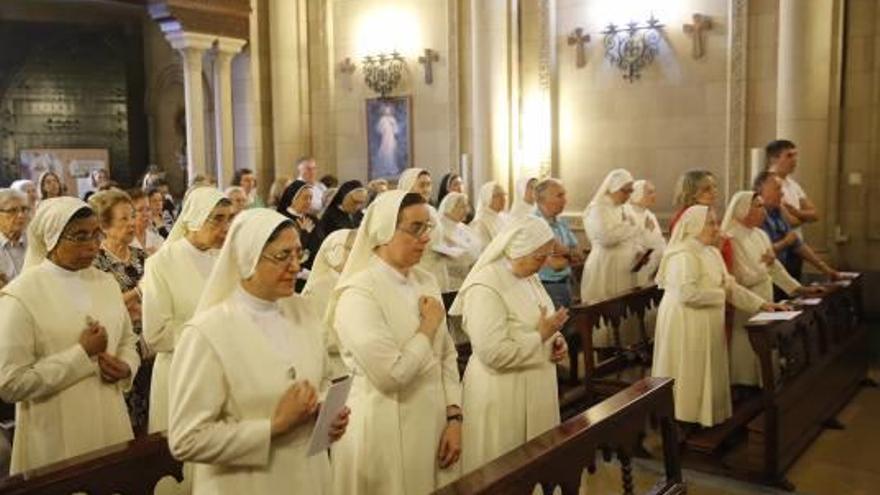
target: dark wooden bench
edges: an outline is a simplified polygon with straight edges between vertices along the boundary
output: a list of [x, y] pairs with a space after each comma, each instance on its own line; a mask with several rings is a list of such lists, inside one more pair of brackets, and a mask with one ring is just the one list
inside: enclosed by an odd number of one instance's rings
[[153, 495], [156, 484], [165, 476], [171, 476], [179, 482], [183, 479], [182, 464], [171, 456], [166, 439], [162, 434], [156, 433], [36, 469], [24, 472], [0, 481], [0, 495], [38, 494], [43, 495], [68, 495], [79, 492], [95, 495]]
[[[580, 336], [580, 349], [571, 349], [572, 373], [577, 373], [577, 352], [583, 356], [584, 364], [584, 377], [580, 381], [582, 388], [579, 394], [574, 394], [566, 402], [583, 400], [590, 404], [614, 394], [647, 375], [650, 368], [653, 349], [653, 341], [646, 322], [646, 316], [649, 310], [658, 305], [663, 293], [656, 285], [640, 287], [593, 304], [578, 305], [571, 308], [571, 323]], [[639, 338], [637, 342], [626, 345], [621, 344], [620, 327], [630, 317], [637, 318], [639, 326]], [[613, 342], [611, 346], [597, 349], [593, 344], [593, 332], [603, 323], [611, 329]], [[577, 378], [573, 375], [569, 380], [576, 382]]]
[[861, 276], [851, 282], [850, 287], [836, 287], [822, 301], [821, 305], [802, 307], [803, 313], [793, 320], [752, 324], [747, 327], [751, 343], [760, 360], [763, 386], [761, 394], [762, 412], [748, 424], [749, 470], [760, 474], [762, 481], [787, 488], [793, 488], [785, 478], [785, 472], [825, 427], [840, 428], [835, 416], [854, 396], [867, 376], [869, 361], [868, 331], [862, 324], [861, 290], [863, 282]]
[[857, 277], [849, 287], [837, 287], [824, 297], [819, 305], [799, 307], [802, 313], [791, 320], [754, 323], [747, 326], [750, 342], [761, 363], [762, 386], [756, 395], [735, 404], [732, 417], [720, 425], [694, 433], [686, 439], [683, 455], [685, 464], [693, 468], [788, 489], [794, 488], [785, 476], [787, 470], [825, 428], [840, 428], [835, 416], [854, 396], [867, 376], [869, 357], [866, 328], [862, 325], [861, 289], [862, 279]]
[[603, 454], [609, 461], [611, 452], [616, 454], [622, 473], [621, 494], [634, 494], [631, 459], [639, 441], [639, 433], [650, 417], [658, 422], [662, 434], [665, 475], [649, 493], [657, 495], [685, 493], [676, 434], [671, 379], [645, 378], [547, 432], [435, 492], [438, 495], [518, 494], [531, 495], [536, 485], [541, 485], [546, 494], [552, 493], [555, 487], [559, 487], [563, 495], [579, 494], [583, 470], [595, 468], [597, 452]]

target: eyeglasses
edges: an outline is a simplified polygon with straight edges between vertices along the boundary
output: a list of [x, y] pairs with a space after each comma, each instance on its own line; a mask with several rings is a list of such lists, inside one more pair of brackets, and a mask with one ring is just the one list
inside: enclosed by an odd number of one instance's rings
[[397, 229], [410, 235], [416, 238], [420, 238], [429, 233], [436, 227], [432, 222], [417, 222], [409, 225], [403, 226], [399, 226]]
[[25, 215], [29, 214], [31, 210], [30, 207], [22, 206], [20, 207], [15, 207], [3, 209], [0, 209], [0, 212], [14, 216], [19, 215]]
[[227, 225], [231, 225], [235, 217], [234, 213], [229, 215], [216, 215], [208, 217], [207, 221], [213, 225], [218, 226]]
[[289, 265], [295, 260], [299, 263], [304, 263], [309, 259], [311, 252], [306, 249], [298, 249], [294, 250], [284, 250], [271, 254], [267, 253], [260, 256], [266, 259], [273, 263], [280, 265]]
[[97, 230], [91, 233], [85, 232], [78, 232], [74, 234], [67, 234], [61, 235], [61, 238], [76, 244], [86, 244], [93, 242], [101, 243], [106, 237], [103, 231]]

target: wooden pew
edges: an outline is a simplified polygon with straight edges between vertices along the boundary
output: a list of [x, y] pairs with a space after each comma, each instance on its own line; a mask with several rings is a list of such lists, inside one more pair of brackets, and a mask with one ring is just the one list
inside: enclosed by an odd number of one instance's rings
[[609, 459], [611, 451], [616, 453], [621, 463], [622, 475], [621, 493], [632, 494], [634, 490], [630, 459], [638, 443], [638, 435], [650, 417], [658, 420], [662, 432], [665, 476], [649, 493], [657, 495], [685, 493], [677, 442], [671, 379], [646, 378], [627, 388], [601, 403], [566, 421], [562, 424], [448, 485], [436, 491], [436, 495], [531, 494], [535, 485], [541, 484], [546, 494], [552, 493], [554, 487], [560, 487], [563, 495], [579, 494], [583, 470], [595, 465], [597, 451], [602, 451]]
[[748, 470], [758, 473], [763, 482], [793, 489], [785, 477], [786, 471], [824, 428], [840, 428], [834, 416], [852, 399], [867, 376], [869, 361], [867, 329], [862, 325], [861, 291], [863, 282], [860, 275], [847, 287], [835, 287], [818, 306], [805, 306], [801, 315], [789, 321], [755, 323], [747, 327], [751, 343], [760, 360], [763, 386], [761, 396], [763, 412], [748, 424]]
[[118, 493], [125, 495], [152, 495], [156, 484], [165, 476], [171, 476], [179, 482], [183, 479], [182, 464], [171, 456], [165, 436], [159, 433], [129, 441], [0, 480], [0, 495], [38, 494], [43, 495], [68, 495], [78, 492], [84, 492], [90, 495], [110, 495]]
[[[648, 310], [658, 305], [664, 292], [655, 285], [635, 289], [593, 304], [573, 306], [570, 313], [571, 323], [580, 335], [582, 353], [585, 367], [582, 397], [573, 396], [572, 400], [585, 400], [587, 404], [591, 404], [602, 398], [607, 397], [629, 386], [632, 382], [615, 376], [628, 369], [638, 369], [636, 375], [642, 375], [650, 369], [653, 347], [653, 341], [649, 334], [645, 319]], [[638, 342], [627, 346], [621, 345], [620, 326], [630, 315], [634, 315], [639, 321], [640, 338]], [[613, 329], [614, 346], [596, 350], [593, 345], [593, 333], [603, 321]]]

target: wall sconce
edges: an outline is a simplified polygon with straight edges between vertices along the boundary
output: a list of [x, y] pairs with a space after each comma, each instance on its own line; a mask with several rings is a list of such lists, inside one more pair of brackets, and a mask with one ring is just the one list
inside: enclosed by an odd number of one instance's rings
[[630, 22], [623, 28], [610, 23], [602, 33], [604, 37], [605, 55], [608, 60], [624, 72], [623, 77], [631, 83], [640, 78], [640, 71], [651, 63], [658, 52], [663, 25], [652, 15], [645, 24]]
[[406, 66], [405, 59], [396, 51], [389, 54], [381, 54], [366, 56], [363, 60], [364, 81], [367, 86], [384, 98], [393, 91], [400, 82]]
[[433, 63], [439, 62], [439, 54], [435, 51], [427, 47], [424, 51], [424, 55], [418, 58], [418, 62], [424, 66], [424, 80], [427, 85], [431, 85], [433, 82]]

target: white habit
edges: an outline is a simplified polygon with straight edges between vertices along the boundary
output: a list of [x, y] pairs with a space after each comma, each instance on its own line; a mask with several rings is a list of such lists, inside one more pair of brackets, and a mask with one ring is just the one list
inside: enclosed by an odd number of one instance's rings
[[[55, 245], [61, 232], [73, 214], [88, 204], [74, 198], [57, 198], [44, 201], [33, 222], [29, 234], [29, 249], [23, 273], [0, 292], [0, 396], [4, 401], [16, 403], [16, 425], [10, 469], [12, 475], [132, 439], [133, 435], [123, 394], [130, 386], [140, 363], [136, 348], [137, 337], [134, 333], [118, 285], [112, 276], [91, 267], [74, 272], [68, 271], [43, 258]], [[131, 370], [131, 378], [111, 384], [102, 381], [96, 359], [90, 359], [78, 341], [88, 318], [98, 321], [107, 331], [107, 352], [126, 362]]]
[[399, 191], [389, 191], [379, 196], [370, 207], [360, 228], [354, 247], [331, 302], [328, 318], [339, 339], [343, 358], [355, 377], [348, 403], [352, 411], [347, 432], [332, 448], [334, 492], [339, 495], [418, 495], [428, 493], [457, 477], [459, 463], [441, 471], [437, 457], [439, 442], [447, 424], [446, 407], [461, 404], [461, 390], [456, 362], [457, 354], [445, 323], [440, 324], [432, 341], [417, 330], [421, 321], [417, 299], [424, 294], [441, 300], [439, 288], [431, 275], [413, 266], [405, 277], [372, 253], [374, 247], [387, 243], [394, 236], [398, 208], [405, 193]]
[[[629, 214], [625, 204], [615, 205], [609, 194], [617, 191], [627, 184], [633, 182], [631, 175], [622, 169], [616, 169], [609, 174], [584, 212], [583, 224], [590, 243], [591, 249], [584, 266], [581, 282], [581, 299], [583, 303], [590, 304], [621, 294], [636, 286], [636, 278], [632, 270], [636, 260], [636, 255], [643, 250], [641, 235], [641, 231]], [[594, 346], [605, 347], [615, 344], [609, 328], [603, 325], [593, 333]], [[633, 320], [622, 323], [620, 331], [623, 346], [630, 343], [636, 338]]]
[[271, 419], [278, 401], [292, 383], [289, 370], [295, 368], [296, 380], [307, 380], [320, 391], [324, 388], [325, 354], [320, 337], [320, 322], [299, 295], [278, 304], [260, 300], [239, 289], [223, 303], [201, 313], [191, 321], [174, 354], [169, 379], [171, 397], [169, 423], [169, 446], [177, 458], [194, 463], [192, 482], [194, 494], [225, 495], [291, 493], [330, 494], [330, 464], [326, 455], [305, 456], [313, 422], [302, 425], [282, 437], [271, 439]]
[[726, 301], [752, 314], [758, 311], [765, 301], [741, 286], [727, 273], [721, 254], [715, 247], [702, 244], [696, 237], [703, 228], [708, 210], [706, 206], [691, 206], [675, 226], [669, 248], [663, 258], [657, 278], [658, 285], [665, 291], [658, 310], [652, 372], [653, 376], [674, 378], [675, 412], [678, 420], [709, 426], [717, 425], [730, 417], [732, 411], [727, 343], [724, 328], [724, 306]]
[[168, 373], [174, 349], [182, 334], [185, 323], [193, 316], [207, 279], [216, 260], [218, 250], [199, 251], [185, 236], [186, 232], [198, 230], [219, 201], [224, 198], [222, 193], [213, 188], [203, 187], [191, 191], [186, 198], [183, 211], [163, 247], [146, 261], [144, 277], [141, 282], [143, 297], [143, 337], [150, 350], [156, 353], [151, 382], [149, 420], [149, 433], [167, 430], [168, 402]]
[[[750, 228], [740, 222], [747, 214], [754, 195], [753, 191], [743, 191], [736, 194], [731, 200], [722, 228], [723, 233], [732, 239], [733, 259], [732, 274], [738, 283], [766, 301], [774, 301], [773, 286], [777, 285], [788, 294], [792, 294], [802, 285], [791, 277], [778, 259], [774, 256], [773, 264], [768, 267], [761, 257], [767, 252], [773, 253], [772, 245], [766, 233], [760, 227]], [[745, 326], [752, 313], [736, 310], [734, 320], [734, 326], [729, 348], [730, 356], [731, 383], [742, 385], [761, 385], [760, 363], [751, 345]]]
[[490, 245], [466, 280], [449, 314], [463, 314], [463, 326], [474, 348], [463, 378], [463, 473], [472, 471], [559, 424], [560, 419], [557, 389], [556, 366], [551, 360], [554, 341], [564, 338], [559, 333], [543, 342], [537, 328], [541, 305], [552, 312], [553, 304], [536, 274], [521, 279], [512, 273], [509, 259], [528, 255], [553, 239], [553, 232], [544, 220], [533, 217], [522, 217]]
[[486, 183], [481, 187], [477, 204], [475, 218], [470, 222], [469, 226], [476, 234], [480, 240], [482, 247], [486, 247], [504, 228], [508, 220], [507, 214], [503, 212], [496, 212], [489, 207], [495, 191], [500, 186], [497, 182], [491, 181]]

